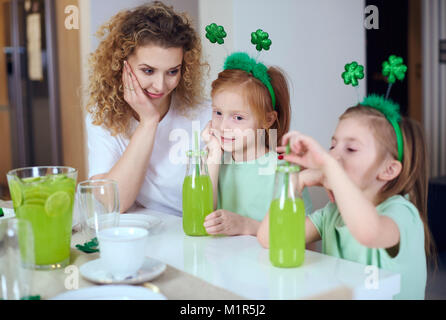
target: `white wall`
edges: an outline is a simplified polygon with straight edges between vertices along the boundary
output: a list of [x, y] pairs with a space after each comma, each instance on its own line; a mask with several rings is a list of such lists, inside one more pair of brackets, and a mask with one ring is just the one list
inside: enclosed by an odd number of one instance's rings
[[[250, 42], [250, 33], [260, 28], [269, 33], [272, 44], [270, 51], [262, 51], [259, 60], [269, 65], [276, 65], [286, 71], [291, 83], [292, 118], [291, 129], [311, 135], [328, 149], [331, 136], [336, 126], [338, 117], [348, 107], [357, 103], [357, 95], [355, 89], [344, 85], [341, 76], [345, 63], [355, 60], [365, 66], [365, 57], [364, 0], [358, 0], [236, 0], [224, 1], [224, 5], [232, 10], [232, 19], [228, 15], [228, 10], [222, 10], [221, 0], [200, 0], [200, 22], [212, 21], [225, 26], [227, 21], [230, 31], [227, 38], [235, 50], [246, 51], [255, 57], [258, 53]], [[324, 190], [311, 189], [311, 193], [316, 208], [326, 203], [327, 199]], [[215, 77], [221, 69], [223, 62], [220, 55], [210, 56], [209, 62], [213, 68], [211, 74]], [[366, 83], [363, 79], [359, 91], [362, 98], [365, 93]], [[214, 52], [218, 49], [214, 45], [210, 48]], [[209, 45], [205, 45], [204, 49], [209, 51]], [[204, 5], [207, 10], [201, 10]]]

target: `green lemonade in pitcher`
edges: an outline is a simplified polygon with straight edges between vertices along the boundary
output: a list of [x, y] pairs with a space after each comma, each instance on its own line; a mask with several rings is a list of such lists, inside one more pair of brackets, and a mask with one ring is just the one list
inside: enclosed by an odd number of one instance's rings
[[72, 214], [76, 182], [76, 178], [70, 177], [64, 174], [57, 174], [37, 177], [9, 179], [9, 186], [15, 212], [17, 217], [31, 222], [34, 236], [35, 261], [36, 267], [65, 264], [69, 261], [70, 253], [71, 230], [72, 224]]
[[297, 181], [299, 168], [298, 166], [291, 166], [288, 164], [280, 164], [276, 170], [276, 176], [274, 197], [269, 210], [269, 255], [271, 263], [277, 267], [298, 267], [304, 262], [305, 250], [305, 208], [304, 201], [295, 193], [295, 186]]
[[203, 236], [208, 235], [203, 225], [205, 217], [213, 211], [213, 191], [211, 179], [208, 173], [206, 164], [203, 158], [208, 154], [204, 151], [189, 151], [187, 154], [189, 158], [189, 163], [186, 176], [184, 180], [182, 192], [183, 210], [183, 229], [186, 234], [192, 236]]

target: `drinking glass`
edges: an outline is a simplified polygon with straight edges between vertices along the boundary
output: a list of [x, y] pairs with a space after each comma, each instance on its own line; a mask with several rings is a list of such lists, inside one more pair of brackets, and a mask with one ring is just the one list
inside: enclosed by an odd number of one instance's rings
[[119, 224], [119, 202], [118, 187], [115, 181], [107, 179], [100, 179], [98, 180], [87, 180], [79, 183], [77, 190], [77, 201], [78, 209], [83, 219], [82, 226], [84, 234], [90, 238], [96, 238], [99, 231], [108, 228], [117, 227]]
[[28, 220], [11, 218], [6, 220], [0, 220], [0, 300], [16, 300], [25, 299], [31, 295], [32, 278], [35, 261], [34, 257], [34, 239], [31, 224]]

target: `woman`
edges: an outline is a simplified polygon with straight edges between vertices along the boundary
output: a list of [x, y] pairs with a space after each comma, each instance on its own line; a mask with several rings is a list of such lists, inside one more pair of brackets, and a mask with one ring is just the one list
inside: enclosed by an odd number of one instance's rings
[[97, 49], [90, 57], [90, 80], [87, 124], [89, 159], [89, 176], [93, 179], [112, 179], [118, 183], [121, 212], [125, 212], [136, 202], [149, 209], [177, 215], [182, 215], [182, 184], [185, 174], [185, 164], [172, 161], [170, 151], [178, 142], [169, 139], [173, 129], [184, 129], [191, 137], [192, 121], [199, 121], [200, 125], [197, 129], [201, 131], [211, 118], [210, 103], [203, 103], [202, 87], [203, 69], [206, 65], [201, 62], [201, 45], [199, 36], [193, 28], [190, 19], [184, 14], [178, 14], [171, 8], [157, 1], [150, 4], [141, 6], [129, 11], [121, 11], [99, 29], [98, 35], [102, 40]]

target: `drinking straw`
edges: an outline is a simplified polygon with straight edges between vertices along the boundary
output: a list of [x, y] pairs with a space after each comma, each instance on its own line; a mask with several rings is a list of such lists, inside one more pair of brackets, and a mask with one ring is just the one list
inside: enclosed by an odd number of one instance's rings
[[[285, 182], [285, 199], [288, 198], [288, 194], [289, 176], [289, 172], [285, 171], [285, 178], [284, 176]], [[288, 143], [286, 147], [286, 154], [287, 156], [290, 152], [290, 143], [288, 140]], [[288, 161], [287, 160], [285, 166], [289, 167], [290, 165]]]
[[195, 140], [195, 144], [196, 166], [196, 174], [194, 174], [198, 177], [200, 174], [200, 170], [199, 163], [200, 165], [199, 150], [199, 145], [198, 132], [196, 131], [194, 132]]

